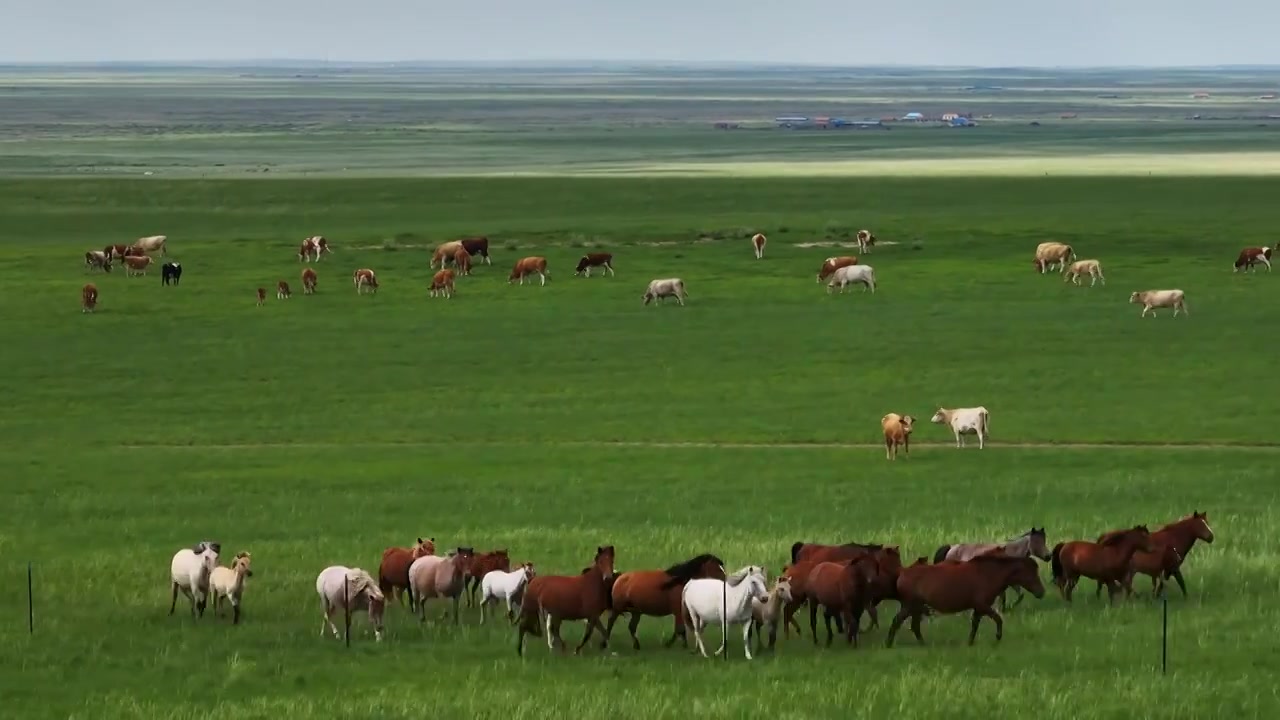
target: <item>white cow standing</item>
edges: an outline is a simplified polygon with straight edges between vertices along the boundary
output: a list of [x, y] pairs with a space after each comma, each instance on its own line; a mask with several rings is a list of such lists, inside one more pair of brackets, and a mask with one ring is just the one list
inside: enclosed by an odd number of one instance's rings
[[845, 287], [850, 284], [862, 284], [864, 288], [863, 293], [869, 288], [874, 294], [876, 285], [876, 280], [873, 268], [868, 265], [850, 265], [836, 269], [827, 286], [827, 292], [831, 293], [833, 288], [839, 286], [841, 294], [845, 292]]
[[644, 305], [648, 305], [652, 300], [661, 300], [667, 297], [675, 297], [681, 306], [685, 305], [684, 300], [689, 296], [681, 278], [668, 278], [666, 279], [656, 279], [650, 282], [643, 296]]
[[984, 448], [986, 439], [989, 439], [989, 413], [985, 407], [979, 407], [950, 409], [940, 408], [931, 419], [932, 423], [949, 425], [955, 436], [957, 447], [964, 447], [963, 435], [974, 434], [978, 436], [980, 449]]

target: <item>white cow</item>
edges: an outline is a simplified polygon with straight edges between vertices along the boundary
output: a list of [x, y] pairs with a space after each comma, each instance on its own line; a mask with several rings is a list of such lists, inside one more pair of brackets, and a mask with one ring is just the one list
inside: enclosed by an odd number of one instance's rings
[[203, 541], [192, 548], [184, 548], [174, 555], [171, 562], [171, 584], [172, 594], [170, 616], [174, 613], [179, 590], [191, 600], [192, 615], [202, 617], [207, 603], [210, 587], [210, 576], [218, 564], [219, 543]]
[[1064, 282], [1071, 281], [1074, 285], [1079, 285], [1079, 276], [1086, 274], [1090, 275], [1091, 279], [1090, 286], [1092, 287], [1100, 278], [1105, 287], [1105, 278], [1102, 272], [1099, 261], [1095, 259], [1085, 259], [1076, 261], [1069, 266], [1064, 276]]
[[950, 409], [940, 408], [931, 419], [932, 423], [949, 425], [955, 435], [957, 447], [964, 447], [963, 435], [974, 434], [978, 436], [980, 449], [984, 448], [986, 439], [989, 439], [989, 413], [985, 407], [979, 407]]
[[683, 280], [679, 278], [670, 278], [666, 279], [656, 279], [650, 282], [643, 296], [644, 305], [648, 305], [653, 299], [661, 300], [667, 297], [675, 297], [681, 306], [685, 305], [684, 301], [688, 296]]
[[1144, 308], [1141, 316], [1145, 317], [1150, 310], [1155, 317], [1155, 308], [1171, 307], [1175, 310], [1173, 314], [1175, 318], [1180, 309], [1184, 315], [1189, 314], [1185, 299], [1184, 291], [1180, 289], [1173, 289], [1169, 290], [1150, 290], [1131, 293], [1130, 304], [1143, 304]]
[[139, 249], [146, 253], [151, 253], [158, 250], [161, 256], [166, 256], [166, 248], [165, 244], [167, 239], [166, 235], [157, 235], [140, 238], [132, 244], [132, 247]]
[[873, 267], [866, 265], [849, 265], [836, 269], [827, 285], [827, 292], [831, 294], [832, 288], [839, 286], [841, 294], [845, 292], [845, 287], [850, 284], [863, 284], [865, 293], [868, 287], [874, 294], [876, 283]]
[[1035, 255], [1034, 265], [1041, 274], [1053, 269], [1056, 264], [1060, 272], [1065, 271], [1067, 263], [1075, 256], [1073, 248], [1069, 245], [1053, 241], [1038, 244]]

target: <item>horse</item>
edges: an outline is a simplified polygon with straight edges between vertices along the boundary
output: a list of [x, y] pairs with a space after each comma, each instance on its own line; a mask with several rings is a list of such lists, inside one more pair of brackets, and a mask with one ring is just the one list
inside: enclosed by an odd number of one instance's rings
[[[1151, 533], [1150, 539], [1153, 550], [1149, 552], [1138, 551], [1133, 555], [1130, 568], [1123, 583], [1128, 594], [1132, 596], [1132, 581], [1135, 574], [1141, 573], [1152, 577], [1153, 596], [1157, 596], [1164, 589], [1165, 579], [1171, 577], [1176, 580], [1185, 598], [1187, 594], [1185, 582], [1180, 570], [1181, 565], [1197, 540], [1212, 544], [1214, 540], [1214, 534], [1207, 522], [1207, 513], [1194, 512]], [[1099, 597], [1104, 584], [1099, 580], [1095, 597]], [[1099, 536], [1098, 542], [1103, 542], [1115, 532]]]
[[1149, 529], [1144, 524], [1107, 534], [1107, 538], [1104, 542], [1074, 541], [1056, 544], [1051, 553], [1051, 564], [1053, 579], [1067, 602], [1072, 602], [1072, 592], [1081, 577], [1089, 577], [1105, 584], [1108, 588], [1110, 601], [1114, 604], [1116, 595], [1129, 575], [1131, 560], [1137, 551], [1152, 552]]
[[822, 605], [827, 633], [826, 647], [830, 646], [833, 639], [831, 623], [834, 614], [838, 614], [847, 626], [847, 642], [856, 647], [858, 628], [863, 610], [870, 598], [869, 587], [876, 574], [877, 570], [873, 555], [867, 554], [855, 560], [844, 562], [823, 562], [816, 565], [810, 573], [806, 583], [810, 616], [810, 626], [814, 644], [818, 643], [816, 630], [818, 606]]
[[753, 601], [764, 598], [768, 593], [763, 575], [755, 572], [740, 571], [723, 580], [708, 578], [695, 579], [687, 582], [682, 590], [681, 603], [694, 635], [697, 646], [703, 657], [707, 657], [702, 637], [702, 631], [710, 621], [719, 621], [722, 629], [722, 644], [714, 655], [719, 656], [727, 647], [728, 628], [732, 624], [744, 624], [743, 640], [745, 657], [751, 661], [750, 640]]
[[508, 621], [514, 623], [514, 609], [519, 603], [528, 582], [537, 576], [532, 563], [525, 562], [512, 572], [496, 569], [485, 574], [481, 583], [480, 618], [481, 625], [485, 620], [484, 609], [491, 600], [505, 600], [507, 607]]
[[215, 567], [210, 575], [210, 586], [213, 597], [212, 602], [214, 614], [216, 618], [220, 598], [224, 598], [232, 604], [233, 614], [233, 624], [238, 624], [241, 613], [240, 609], [246, 578], [254, 575], [250, 568], [251, 556], [249, 552], [240, 552], [235, 557], [231, 567]]
[[680, 598], [683, 587], [690, 580], [700, 578], [724, 579], [723, 560], [712, 554], [702, 554], [663, 570], [645, 570], [624, 572], [618, 575], [611, 588], [611, 613], [605, 629], [601, 649], [607, 648], [615, 623], [622, 615], [630, 613], [631, 617], [628, 627], [635, 651], [641, 649], [636, 632], [643, 615], [658, 617], [674, 616], [674, 631], [663, 647], [670, 647], [679, 636], [687, 649], [688, 642]]
[[973, 646], [982, 616], [990, 617], [996, 625], [996, 641], [1002, 640], [1004, 620], [994, 607], [995, 599], [1009, 586], [1023, 587], [1038, 599], [1043, 597], [1045, 590], [1040, 578], [1036, 561], [1028, 557], [1017, 558], [1000, 555], [981, 555], [966, 562], [946, 561], [930, 565], [923, 556], [914, 564], [901, 570], [896, 583], [897, 596], [902, 606], [894, 618], [887, 634], [886, 647], [892, 647], [895, 635], [907, 618], [911, 617], [911, 630], [920, 644], [925, 644], [920, 629], [921, 618], [931, 610], [945, 615], [972, 610], [971, 630], [968, 643]]
[[561, 653], [566, 648], [558, 632], [563, 620], [586, 620], [586, 629], [582, 641], [574, 651], [577, 655], [587, 643], [595, 629], [605, 634], [600, 622], [600, 615], [609, 608], [610, 598], [609, 584], [614, 578], [615, 549], [613, 545], [598, 546], [591, 566], [576, 576], [538, 576], [529, 582], [521, 603], [520, 619], [518, 625], [517, 654], [522, 657], [525, 634], [540, 634], [544, 626], [549, 649], [555, 650], [553, 640], [559, 643]]
[[[886, 546], [879, 544], [848, 543], [841, 545], [824, 545], [811, 543], [797, 542], [792, 545], [791, 552], [794, 567], [800, 565], [800, 569], [788, 572], [792, 579], [792, 591], [794, 598], [786, 607], [784, 621], [784, 632], [789, 635], [789, 628], [794, 626], [798, 634], [803, 632], [794, 618], [795, 611], [807, 600], [806, 590], [808, 574], [820, 562], [835, 562], [855, 560], [869, 553], [882, 553], [890, 557], [889, 564], [901, 569], [901, 561], [898, 546]], [[896, 571], [887, 567], [884, 576], [879, 578], [873, 593], [873, 599], [867, 610], [871, 621], [868, 630], [879, 627], [878, 616], [875, 608], [883, 600], [893, 596], [893, 575]], [[844, 633], [843, 619], [837, 616], [835, 620], [837, 629]]]
[[476, 593], [480, 586], [484, 577], [491, 571], [500, 570], [506, 572], [511, 570], [508, 549], [501, 549], [479, 554], [474, 557], [469, 568], [465, 582], [468, 599], [468, 607], [474, 607], [476, 603]]
[[420, 557], [413, 562], [408, 571], [410, 600], [410, 610], [416, 607], [421, 623], [426, 621], [426, 600], [436, 597], [449, 598], [453, 600], [454, 624], [460, 623], [460, 600], [471, 564], [474, 558], [474, 550], [469, 547], [458, 547], [443, 557], [428, 555]]
[[330, 566], [319, 574], [316, 581], [316, 590], [322, 602], [323, 617], [320, 634], [323, 638], [326, 624], [336, 639], [340, 637], [332, 618], [334, 612], [346, 608], [352, 611], [367, 609], [369, 622], [374, 628], [376, 641], [381, 641], [383, 634], [383, 616], [387, 600], [369, 573], [360, 568], [350, 568], [343, 566]]
[[209, 581], [213, 571], [218, 565], [218, 556], [220, 552], [220, 544], [216, 542], [203, 541], [190, 548], [184, 548], [175, 553], [171, 561], [171, 585], [172, 593], [170, 615], [175, 613], [177, 596], [180, 591], [190, 599], [192, 616], [203, 617], [208, 599], [210, 585]]
[[782, 575], [776, 579], [773, 588], [769, 590], [764, 598], [753, 599], [752, 603], [753, 623], [753, 628], [756, 635], [757, 651], [761, 650], [762, 636], [761, 631], [766, 625], [769, 629], [769, 650], [775, 648], [778, 624], [782, 617], [785, 604], [792, 600], [791, 581], [789, 577]]
[[[973, 543], [942, 545], [935, 554], [933, 562], [938, 563], [945, 560], [966, 561], [978, 556], [995, 552], [1011, 557], [1024, 557], [1033, 556], [1047, 562], [1051, 557], [1047, 548], [1045, 529], [1033, 527], [1029, 531], [1011, 540], [1001, 544], [993, 543]], [[1015, 588], [1018, 596], [1012, 607], [1016, 608], [1026, 597], [1021, 588]], [[1002, 612], [1010, 610], [1003, 592], [1000, 599]]]
[[384, 595], [391, 595], [403, 605], [404, 601], [402, 593], [409, 588], [409, 569], [413, 562], [420, 557], [435, 554], [434, 537], [424, 541], [420, 536], [416, 544], [410, 548], [398, 547], [390, 547], [384, 550], [378, 572], [380, 589]]

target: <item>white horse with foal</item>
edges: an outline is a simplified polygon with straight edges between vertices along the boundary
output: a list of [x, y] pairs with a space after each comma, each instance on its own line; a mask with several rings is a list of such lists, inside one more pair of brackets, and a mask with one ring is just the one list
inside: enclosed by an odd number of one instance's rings
[[521, 603], [524, 589], [536, 574], [532, 563], [526, 563], [512, 572], [497, 570], [486, 573], [481, 581], [480, 620], [482, 625], [485, 621], [485, 607], [492, 601], [505, 600], [508, 619], [513, 621], [515, 608]]
[[176, 553], [171, 560], [171, 586], [172, 594], [170, 615], [174, 614], [179, 590], [191, 600], [191, 615], [202, 617], [208, 601], [210, 586], [210, 577], [214, 569], [218, 567], [219, 542], [203, 541], [190, 548], [184, 548]]
[[722, 629], [722, 644], [715, 653], [716, 657], [726, 650], [729, 624], [744, 625], [744, 649], [747, 660], [752, 659], [749, 640], [752, 627], [752, 616], [753, 600], [765, 598], [768, 594], [765, 569], [758, 566], [748, 566], [727, 577], [725, 581], [712, 578], [691, 579], [682, 590], [682, 605], [701, 654], [707, 657], [701, 633], [711, 621], [719, 622]]

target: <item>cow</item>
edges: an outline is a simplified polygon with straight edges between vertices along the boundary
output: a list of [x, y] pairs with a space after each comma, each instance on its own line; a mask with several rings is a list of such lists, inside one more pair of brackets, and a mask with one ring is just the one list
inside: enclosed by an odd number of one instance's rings
[[1253, 271], [1253, 266], [1257, 263], [1264, 264], [1270, 273], [1271, 269], [1270, 259], [1272, 255], [1272, 248], [1268, 247], [1250, 247], [1242, 250], [1234, 264], [1233, 268], [1233, 272], [1239, 271], [1242, 267], [1249, 271]]
[[820, 283], [829, 277], [838, 269], [844, 267], [858, 264], [858, 258], [853, 256], [828, 257], [823, 263], [817, 275], [817, 282]]
[[162, 284], [168, 286], [172, 280], [173, 285], [178, 285], [182, 274], [182, 269], [180, 263], [174, 262], [167, 262], [162, 265]]
[[434, 269], [439, 262], [439, 268], [443, 269], [448, 262], [453, 259], [458, 249], [464, 247], [462, 241], [451, 241], [442, 244], [437, 247], [434, 252], [429, 267]]
[[451, 298], [454, 293], [454, 282], [455, 274], [453, 270], [447, 269], [441, 269], [435, 273], [432, 279], [432, 283], [429, 289], [429, 297], [436, 297], [438, 292], [442, 297]]
[[82, 313], [89, 313], [94, 312], [97, 303], [98, 295], [98, 290], [94, 284], [90, 283], [83, 286], [82, 291]]
[[353, 282], [357, 290], [357, 294], [363, 294], [367, 287], [372, 294], [376, 294], [378, 287], [378, 282], [375, 274], [372, 269], [362, 268], [353, 272]]
[[767, 239], [765, 235], [761, 233], [757, 233], [752, 236], [751, 240], [755, 254], [756, 259], [763, 259]]
[[1072, 247], [1066, 244], [1051, 241], [1040, 243], [1037, 247], [1033, 264], [1042, 275], [1057, 263], [1061, 272], [1065, 272], [1067, 262], [1070, 262], [1074, 254]]
[[675, 297], [681, 306], [685, 305], [684, 301], [688, 296], [683, 280], [679, 278], [668, 278], [664, 279], [656, 279], [650, 282], [642, 298], [643, 304], [647, 306], [653, 300], [663, 300], [667, 297]]
[[850, 284], [862, 284], [864, 288], [863, 293], [868, 289], [875, 293], [876, 282], [873, 267], [865, 265], [848, 265], [835, 270], [827, 286], [827, 292], [831, 293], [834, 287], [839, 286], [842, 295], [845, 291], [845, 287]]
[[468, 253], [473, 256], [479, 256], [483, 258], [485, 264], [491, 265], [491, 260], [489, 254], [489, 238], [481, 236], [462, 238], [460, 241]]
[[905, 454], [909, 456], [909, 437], [912, 431], [915, 418], [909, 415], [900, 415], [892, 412], [882, 417], [882, 427], [886, 451], [886, 459], [896, 460], [897, 446], [902, 446]]
[[129, 246], [124, 244], [114, 244], [105, 246], [103, 251], [110, 259], [122, 259], [126, 254], [129, 249]]
[[326, 238], [319, 236], [313, 236], [304, 239], [301, 244], [298, 253], [298, 257], [299, 261], [313, 262], [318, 262], [322, 254], [332, 252]]
[[127, 246], [122, 253], [121, 257], [138, 257], [147, 256], [147, 252], [143, 248], [134, 246]]
[[464, 245], [459, 245], [453, 256], [454, 262], [459, 275], [470, 275], [472, 266], [471, 255], [467, 250]]
[[111, 272], [111, 256], [109, 251], [87, 251], [85, 254], [85, 264], [87, 269], [92, 270], [96, 268], [107, 272]]
[[144, 255], [139, 256], [125, 256], [123, 259], [126, 269], [126, 276], [145, 275], [148, 267], [153, 261], [151, 257]]
[[863, 229], [857, 232], [855, 238], [861, 254], [868, 254], [872, 246], [876, 243], [877, 239], [871, 231]]
[[1105, 287], [1105, 278], [1102, 272], [1099, 261], [1095, 259], [1087, 259], [1083, 260], [1078, 260], [1071, 264], [1064, 275], [1064, 282], [1069, 281], [1076, 285], [1079, 285], [1079, 277], [1087, 272], [1091, 277], [1091, 287], [1100, 279]]
[[291, 297], [291, 291], [289, 286], [285, 280], [279, 280], [277, 286], [277, 299], [287, 299]]
[[539, 274], [541, 278], [541, 285], [545, 286], [547, 280], [550, 274], [547, 270], [547, 261], [545, 257], [535, 256], [519, 259], [514, 265], [508, 280], [509, 284], [517, 279], [520, 281], [519, 285], [524, 285], [524, 278], [529, 275], [535, 274]]
[[979, 407], [951, 409], [939, 408], [931, 419], [932, 423], [949, 425], [955, 435], [956, 447], [964, 447], [963, 435], [970, 434], [977, 434], [979, 441], [979, 448], [983, 449], [986, 441], [989, 437], [989, 413], [985, 407]]
[[317, 273], [312, 269], [308, 267], [301, 272], [301, 279], [305, 295], [314, 294], [317, 286]]
[[133, 248], [147, 254], [158, 251], [162, 257], [166, 255], [166, 244], [167, 236], [160, 235], [139, 238], [130, 246]]
[[1189, 314], [1185, 299], [1185, 293], [1180, 289], [1171, 289], [1169, 290], [1151, 290], [1132, 293], [1129, 302], [1133, 304], [1140, 304], [1144, 306], [1141, 317], [1145, 317], [1149, 310], [1155, 318], [1155, 308], [1173, 307], [1175, 318], [1180, 309], [1184, 315]]
[[609, 253], [588, 253], [580, 258], [574, 274], [576, 276], [583, 274], [585, 270], [585, 277], [590, 277], [592, 267], [603, 267], [605, 272], [612, 275], [614, 272], [612, 265], [613, 254]]
[[261, 306], [264, 304], [266, 296], [266, 289], [261, 287], [256, 290], [257, 300], [257, 305]]

